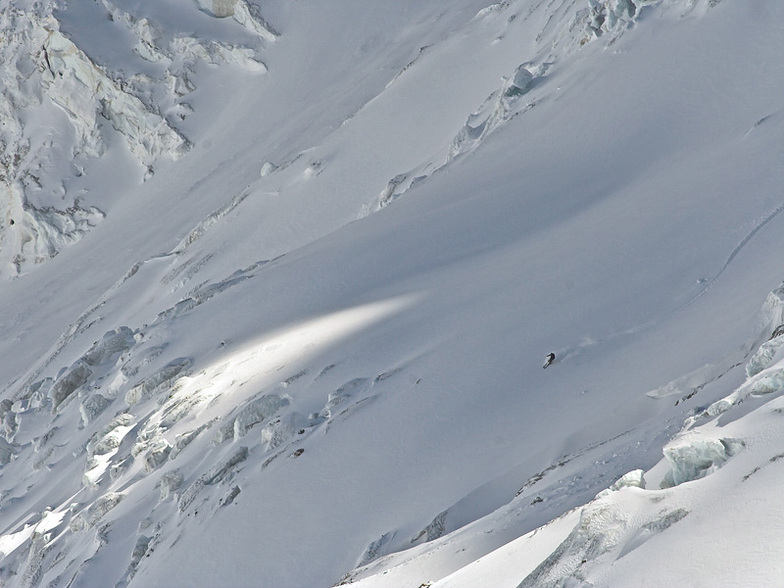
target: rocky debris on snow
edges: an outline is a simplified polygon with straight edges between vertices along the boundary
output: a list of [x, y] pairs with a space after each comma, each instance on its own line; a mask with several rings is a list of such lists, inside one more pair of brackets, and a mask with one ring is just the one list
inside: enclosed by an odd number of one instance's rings
[[222, 506], [227, 506], [233, 503], [237, 496], [240, 494], [241, 490], [239, 486], [233, 486], [229, 491], [225, 497], [221, 499], [219, 505]]

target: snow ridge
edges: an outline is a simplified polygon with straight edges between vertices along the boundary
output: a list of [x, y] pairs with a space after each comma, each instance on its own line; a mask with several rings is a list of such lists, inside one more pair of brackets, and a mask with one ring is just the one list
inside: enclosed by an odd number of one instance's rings
[[[518, 3], [508, 1], [492, 5], [478, 12], [474, 20], [478, 22], [503, 23], [497, 38], [502, 39], [510, 29], [530, 20], [539, 26], [530, 59], [522, 63], [503, 80], [499, 88], [486, 98], [483, 104], [468, 116], [464, 125], [455, 135], [445, 154], [440, 154], [414, 168], [391, 179], [378, 198], [377, 209], [384, 208], [431, 175], [446, 170], [454, 160], [472, 153], [490, 136], [501, 129], [514, 118], [547, 101], [555, 99], [558, 91], [548, 84], [547, 75], [550, 69], [559, 65], [584, 47], [601, 38], [601, 46], [610, 47], [634, 24], [645, 9], [661, 4], [663, 0], [587, 0], [588, 7], [582, 6], [573, 0], [563, 0], [559, 2], [533, 2], [527, 11], [523, 11]], [[414, 59], [390, 84], [416, 63]], [[431, 48], [423, 47], [420, 53], [420, 58]]]

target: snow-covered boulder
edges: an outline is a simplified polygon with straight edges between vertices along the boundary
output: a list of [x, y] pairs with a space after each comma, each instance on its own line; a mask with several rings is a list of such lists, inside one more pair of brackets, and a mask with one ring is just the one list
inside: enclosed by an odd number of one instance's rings
[[159, 467], [167, 461], [172, 450], [172, 445], [164, 439], [158, 439], [144, 455], [144, 468], [147, 473], [151, 472]]
[[597, 495], [597, 499], [620, 490], [623, 488], [632, 487], [642, 489], [646, 489], [646, 482], [644, 476], [644, 472], [641, 468], [627, 473], [610, 486], [608, 489], [604, 490]]

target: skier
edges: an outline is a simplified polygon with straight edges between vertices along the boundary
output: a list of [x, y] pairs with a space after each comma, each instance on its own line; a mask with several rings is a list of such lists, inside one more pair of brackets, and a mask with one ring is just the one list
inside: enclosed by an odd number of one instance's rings
[[556, 355], [552, 352], [547, 355], [543, 368], [545, 369], [554, 362]]

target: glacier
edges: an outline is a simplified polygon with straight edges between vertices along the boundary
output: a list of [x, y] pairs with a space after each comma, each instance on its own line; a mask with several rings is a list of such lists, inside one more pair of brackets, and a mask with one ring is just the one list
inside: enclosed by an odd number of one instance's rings
[[[782, 482], [784, 392], [782, 249], [781, 90], [784, 10], [775, 0], [462, 0], [337, 1], [291, 0], [0, 0], [0, 586], [439, 586], [770, 586], [780, 579], [778, 520], [783, 512], [769, 497]], [[558, 360], [542, 371], [548, 352]]]

